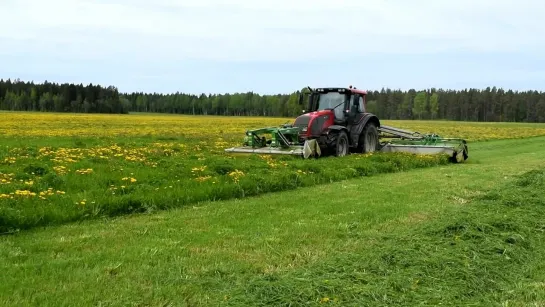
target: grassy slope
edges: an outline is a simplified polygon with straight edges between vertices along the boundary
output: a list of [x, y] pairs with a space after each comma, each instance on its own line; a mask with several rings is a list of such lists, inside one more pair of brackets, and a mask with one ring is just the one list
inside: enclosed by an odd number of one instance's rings
[[[389, 304], [426, 300], [430, 303], [457, 304], [463, 299], [468, 302], [505, 300], [511, 296], [520, 301], [543, 298], [543, 285], [536, 282], [545, 277], [538, 269], [544, 267], [535, 257], [544, 250], [526, 224], [536, 221], [519, 213], [504, 217], [504, 213], [517, 209], [483, 210], [484, 202], [474, 199], [499, 185], [513, 192], [509, 185], [514, 175], [545, 166], [545, 151], [541, 145], [545, 138], [527, 140], [486, 142], [471, 145], [471, 157], [467, 164], [381, 175], [237, 201], [228, 201], [144, 216], [125, 217], [101, 222], [96, 221], [41, 230], [0, 238], [0, 302], [6, 305], [33, 303], [54, 306], [65, 304], [150, 304], [171, 303], [178, 306], [186, 302], [198, 305], [215, 305], [219, 302], [246, 305], [264, 303], [338, 301], [344, 305]], [[475, 233], [475, 226], [494, 218], [505, 220], [499, 236], [496, 227], [489, 233]], [[500, 237], [512, 235], [514, 240], [526, 240], [526, 247], [506, 247]], [[510, 278], [511, 284], [498, 277], [498, 272]], [[509, 232], [520, 232], [522, 238]], [[514, 278], [529, 278], [518, 281]]]

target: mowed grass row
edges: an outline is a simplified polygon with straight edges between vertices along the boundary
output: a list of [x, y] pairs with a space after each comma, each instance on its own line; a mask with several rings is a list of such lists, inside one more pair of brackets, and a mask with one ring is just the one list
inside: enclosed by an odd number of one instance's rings
[[313, 187], [243, 199], [209, 203], [147, 215], [138, 215], [34, 230], [0, 238], [0, 304], [54, 306], [64, 305], [215, 306], [278, 306], [282, 305], [397, 306], [433, 305], [460, 306], [539, 306], [544, 300], [544, 236], [542, 223], [545, 158], [542, 138], [512, 141], [494, 141], [475, 144], [472, 160], [465, 164], [449, 165], [349, 180]]
[[[23, 113], [3, 112], [0, 126], [5, 132], [0, 149], [0, 233], [11, 232], [36, 226], [51, 225], [104, 216], [113, 216], [137, 212], [145, 212], [194, 204], [201, 201], [230, 199], [281, 191], [351, 178], [446, 164], [444, 157], [420, 157], [404, 154], [391, 154], [355, 155], [341, 159], [333, 158], [305, 161], [296, 158], [247, 155], [230, 156], [223, 152], [226, 147], [240, 145], [245, 129], [278, 125], [289, 120], [278, 118], [156, 115], [107, 115]], [[493, 139], [501, 137], [515, 138], [545, 134], [545, 126], [520, 124], [477, 124], [442, 122], [405, 122], [386, 123], [400, 127], [440, 133], [446, 132], [445, 136], [462, 136], [470, 139]]]
[[[488, 192], [459, 198], [459, 206], [449, 208], [432, 219], [427, 214], [415, 214], [402, 221], [402, 226], [387, 226], [379, 233], [368, 234], [360, 230], [361, 224], [356, 220], [344, 224], [345, 230], [343, 234], [339, 231], [339, 239], [347, 242], [350, 248], [327, 254], [319, 261], [290, 270], [273, 271], [250, 279], [248, 283], [229, 294], [230, 305], [279, 306], [336, 303], [340, 305], [375, 306], [425, 305], [520, 306], [543, 306], [545, 302], [545, 262], [542, 256], [545, 251], [545, 225], [542, 218], [545, 202], [543, 195], [545, 188], [545, 167], [526, 172], [514, 180], [502, 183]], [[357, 240], [367, 241], [360, 245], [352, 244]], [[229, 276], [228, 270], [224, 275]]]

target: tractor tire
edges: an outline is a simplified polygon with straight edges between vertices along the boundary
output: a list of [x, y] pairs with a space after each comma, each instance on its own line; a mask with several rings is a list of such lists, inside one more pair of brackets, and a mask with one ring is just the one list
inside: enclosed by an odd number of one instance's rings
[[337, 135], [335, 143], [334, 152], [335, 156], [340, 157], [346, 156], [349, 152], [349, 148], [348, 137], [345, 131], [340, 131]]
[[358, 151], [361, 153], [367, 153], [374, 152], [379, 150], [379, 137], [378, 130], [375, 124], [370, 121], [364, 128], [360, 136], [358, 144]]

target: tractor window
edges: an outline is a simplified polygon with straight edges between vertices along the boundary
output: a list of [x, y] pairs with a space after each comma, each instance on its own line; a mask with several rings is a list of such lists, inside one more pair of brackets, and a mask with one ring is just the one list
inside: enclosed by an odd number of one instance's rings
[[328, 92], [330, 93], [319, 94], [319, 103], [318, 110], [330, 109], [334, 108], [334, 112], [336, 119], [340, 120], [344, 120], [344, 107], [345, 107], [344, 103], [346, 100], [346, 95], [342, 93], [334, 92]]
[[344, 102], [346, 98], [345, 94], [340, 93], [336, 92], [331, 92], [327, 93], [321, 94], [319, 96], [319, 103], [318, 110], [330, 109], [335, 107], [339, 105], [339, 103], [342, 110], [344, 107], [343, 102]]
[[359, 111], [361, 112], [365, 112], [364, 101], [363, 96], [359, 96]]

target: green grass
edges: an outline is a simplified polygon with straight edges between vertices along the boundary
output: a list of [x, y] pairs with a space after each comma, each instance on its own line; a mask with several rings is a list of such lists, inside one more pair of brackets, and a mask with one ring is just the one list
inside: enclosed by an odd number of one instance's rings
[[[375, 154], [369, 157], [357, 155], [341, 159], [323, 158], [316, 161], [305, 161], [290, 157], [276, 157], [269, 159], [262, 156], [225, 155], [224, 148], [240, 145], [245, 129], [279, 125], [287, 120], [280, 118], [237, 117], [211, 116], [80, 114], [30, 112], [7, 112], [0, 124], [0, 130], [5, 132], [0, 138], [0, 234], [65, 223], [190, 206], [213, 200], [218, 201], [314, 186], [346, 179], [445, 165], [447, 159], [417, 157], [403, 154]], [[468, 140], [471, 153], [476, 140], [545, 136], [545, 125], [518, 123], [482, 123], [435, 121], [385, 121], [384, 124], [416, 131], [437, 133], [443, 136], [463, 137]]]
[[[0, 182], [0, 208], [0, 233], [14, 232], [40, 226], [54, 225], [102, 217], [154, 211], [190, 205], [205, 201], [239, 198], [293, 189], [352, 178], [447, 164], [447, 157], [421, 157], [400, 153], [393, 154], [353, 155], [340, 159], [333, 157], [310, 160], [283, 156], [267, 159], [257, 155], [224, 155], [223, 143], [215, 147], [213, 141], [204, 146], [194, 139], [184, 139], [177, 142], [159, 142], [149, 138], [98, 140], [80, 139], [73, 141], [68, 138], [50, 138], [24, 145], [22, 140], [12, 138], [8, 146], [0, 147]], [[26, 195], [18, 195], [16, 190], [26, 191]], [[59, 172], [59, 166], [64, 166], [64, 172]], [[80, 174], [81, 170], [92, 172]]]
[[474, 143], [471, 147], [471, 158], [464, 164], [446, 165], [391, 174], [382, 174], [243, 199], [217, 202], [149, 214], [137, 215], [31, 230], [0, 238], [0, 302], [9, 306], [30, 304], [44, 306], [75, 305], [174, 305], [201, 306], [320, 305], [320, 301], [345, 306], [387, 306], [444, 305], [527, 306], [533, 303], [544, 304], [543, 224], [542, 220], [545, 159], [544, 138]]

